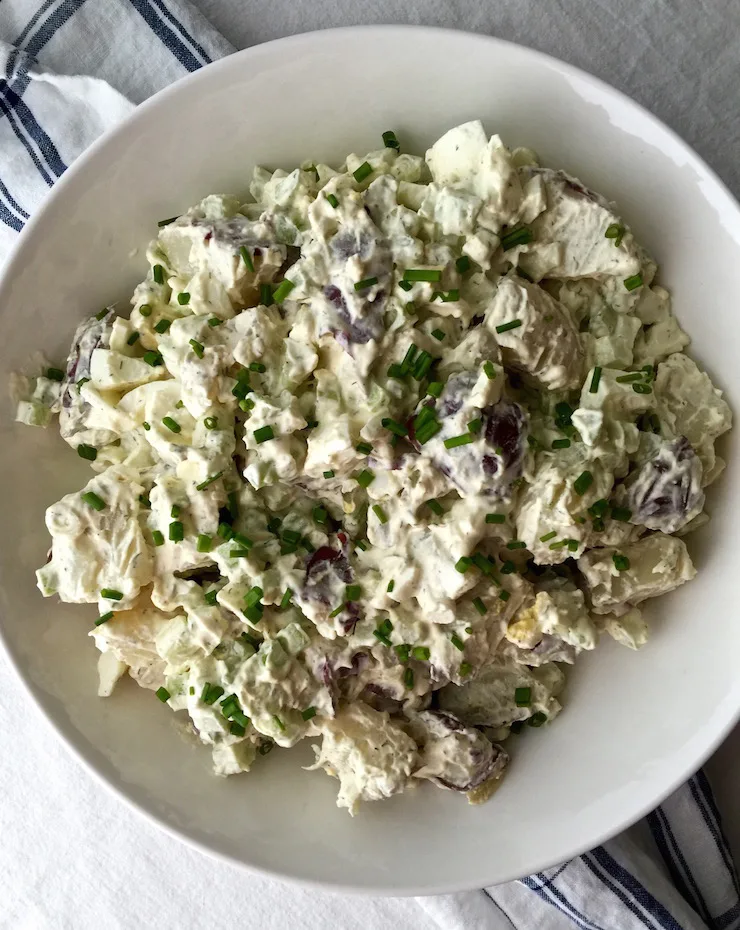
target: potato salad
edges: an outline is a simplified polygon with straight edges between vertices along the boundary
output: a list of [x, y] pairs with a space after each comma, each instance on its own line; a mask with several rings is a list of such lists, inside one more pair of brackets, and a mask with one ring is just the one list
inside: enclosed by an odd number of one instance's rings
[[338, 804], [354, 814], [360, 802], [391, 797], [425, 780], [480, 801], [489, 796], [509, 764], [512, 743], [557, 717], [565, 667], [607, 634], [632, 649], [647, 641], [642, 602], [677, 588], [696, 574], [682, 536], [705, 521], [705, 490], [724, 469], [714, 442], [732, 423], [723, 395], [686, 352], [689, 338], [671, 312], [669, 293], [654, 283], [656, 266], [612, 204], [563, 171], [541, 166], [530, 149], [509, 149], [475, 120], [447, 131], [422, 157], [406, 153], [390, 130], [377, 152], [350, 156], [337, 168], [308, 161], [294, 171], [255, 169], [247, 200], [215, 194], [160, 225], [129, 313], [111, 304], [78, 326], [66, 364], [15, 378], [18, 421], [46, 427], [57, 414], [60, 435], [90, 465], [90, 480], [45, 511], [52, 550], [36, 577], [42, 595], [98, 607], [90, 633], [99, 651], [99, 695], [109, 697], [124, 674], [184, 719], [211, 752], [216, 774], [226, 776], [271, 763], [261, 757], [312, 739], [318, 768], [338, 779]]

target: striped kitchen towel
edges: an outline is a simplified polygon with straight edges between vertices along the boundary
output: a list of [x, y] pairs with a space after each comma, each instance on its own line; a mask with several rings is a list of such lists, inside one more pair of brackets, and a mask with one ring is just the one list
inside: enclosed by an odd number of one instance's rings
[[[234, 50], [186, 0], [0, 0], [0, 261], [56, 179], [98, 135], [128, 115], [139, 102], [176, 79]], [[466, 893], [417, 899], [420, 918], [446, 929], [563, 930], [574, 927], [590, 930], [733, 930], [740, 927], [740, 894], [737, 875], [710, 788], [701, 771], [636, 827], [570, 862], [508, 884]], [[269, 902], [234, 898], [234, 926], [256, 926], [255, 915], [284, 907], [291, 890], [278, 885], [280, 892]], [[111, 904], [109, 926], [131, 926], [138, 917], [120, 912], [120, 904]], [[347, 898], [347, 925], [355, 926], [361, 903]], [[71, 914], [59, 914], [59, 926], [75, 923]], [[232, 0], [234, 16], [242, 12], [242, 0]], [[29, 898], [38, 894], [38, 885], [28, 884]], [[43, 895], [51, 894], [54, 882], [45, 882]], [[162, 877], [162, 901], [166, 900], [166, 873]], [[115, 862], [108, 856], [100, 868]], [[364, 925], [375, 930], [372, 918]]]

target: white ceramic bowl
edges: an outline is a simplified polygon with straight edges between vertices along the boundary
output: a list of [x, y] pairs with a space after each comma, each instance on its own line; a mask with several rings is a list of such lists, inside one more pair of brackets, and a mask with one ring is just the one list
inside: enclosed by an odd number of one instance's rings
[[[732, 433], [724, 451], [731, 464], [709, 499], [713, 523], [690, 541], [699, 578], [651, 608], [652, 640], [638, 655], [608, 643], [581, 660], [569, 678], [564, 712], [553, 725], [517, 738], [511, 770], [498, 793], [485, 807], [471, 808], [458, 796], [429, 787], [382, 804], [368, 804], [354, 820], [334, 806], [336, 783], [322, 773], [300, 771], [310, 756], [307, 746], [269, 756], [250, 775], [221, 781], [209, 773], [209, 753], [181, 740], [170, 711], [131, 683], [107, 700], [96, 699], [95, 649], [87, 636], [93, 609], [42, 600], [32, 572], [46, 559], [44, 508], [82, 483], [86, 468], [51, 430], [47, 433], [13, 424], [8, 409], [0, 424], [0, 496], [5, 528], [0, 545], [0, 607], [5, 645], [27, 686], [68, 745], [108, 785], [171, 832], [208, 851], [271, 874], [344, 890], [400, 894], [450, 891], [508, 880], [566, 859], [632, 823], [696, 769], [738, 718], [740, 634], [736, 594], [740, 523], [734, 507], [740, 485], [740, 429]], [[655, 118], [608, 86], [544, 55], [489, 38], [428, 29], [371, 27], [297, 36], [244, 51], [179, 82], [136, 110], [131, 119], [99, 142], [67, 172], [23, 234], [0, 284], [3, 337], [0, 347], [0, 381], [38, 348], [62, 360], [77, 321], [113, 299], [125, 299], [145, 271], [144, 248], [161, 217], [177, 213], [210, 191], [245, 193], [254, 163], [290, 168], [307, 158], [331, 161], [378, 146], [382, 130], [393, 127], [406, 150], [420, 152], [449, 126], [478, 116], [511, 145], [533, 146], [547, 164], [566, 169], [618, 203], [624, 216], [661, 265], [661, 280], [673, 291], [677, 315], [694, 338], [694, 353], [740, 410], [740, 328], [736, 317], [740, 282], [740, 211], [726, 189], [692, 151]]]

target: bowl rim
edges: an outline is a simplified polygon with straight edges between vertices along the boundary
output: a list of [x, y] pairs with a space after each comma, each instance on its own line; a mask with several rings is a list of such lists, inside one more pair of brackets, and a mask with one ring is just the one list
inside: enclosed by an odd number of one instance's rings
[[[101, 135], [79, 155], [53, 186], [18, 236], [0, 268], [0, 306], [27, 245], [44, 223], [48, 210], [78, 175], [83, 174], [101, 151], [127, 135], [136, 124], [176, 95], [221, 70], [237, 67], [248, 68], [262, 57], [288, 53], [322, 41], [336, 42], [344, 37], [365, 37], [368, 42], [391, 32], [404, 32], [441, 40], [448, 38], [513, 51], [581, 82], [629, 107], [654, 124], [682, 151], [687, 163], [715, 185], [740, 220], [740, 204], [723, 180], [681, 136], [647, 108], [605, 81], [578, 67], [540, 50], [495, 36], [441, 27], [405, 24], [375, 24], [346, 26], [315, 30], [278, 38], [233, 52], [180, 78], [137, 105], [131, 114]], [[278, 870], [255, 864], [209, 845], [191, 834], [186, 827], [176, 827], [155, 813], [154, 809], [128, 793], [124, 787], [102, 771], [90, 752], [74, 739], [72, 726], [65, 721], [57, 720], [50, 706], [51, 698], [24, 673], [22, 655], [13, 648], [0, 616], [0, 645], [11, 668], [49, 727], [79, 764], [112, 794], [169, 836], [214, 859], [273, 880], [285, 881], [319, 891], [364, 896], [417, 896], [455, 893], [481, 887], [464, 881], [437, 882], [434, 886], [350, 885], [338, 880], [297, 877]], [[572, 843], [557, 860], [535, 858], [530, 875], [577, 857], [629, 828], [661, 803], [699, 769], [723, 742], [740, 719], [740, 702], [713, 731], [689, 765], [684, 764], [662, 787], [650, 803], [643, 803], [619, 818], [610, 828], [599, 830], [580, 843]], [[517, 872], [497, 878], [497, 885], [523, 877]]]

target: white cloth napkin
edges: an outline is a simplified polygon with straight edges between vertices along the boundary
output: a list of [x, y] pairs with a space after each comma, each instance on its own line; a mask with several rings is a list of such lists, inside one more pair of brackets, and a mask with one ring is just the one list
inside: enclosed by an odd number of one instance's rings
[[[207, 923], [220, 927], [306, 928], [313, 927], [472, 930], [563, 930], [575, 926], [588, 930], [733, 930], [740, 927], [740, 892], [737, 875], [710, 788], [701, 771], [634, 829], [572, 861], [515, 882], [461, 894], [412, 899], [357, 899], [311, 891], [250, 875], [201, 857], [135, 818], [75, 769], [73, 760], [38, 736], [38, 718], [31, 709], [17, 707], [22, 693], [7, 667], [0, 667], [0, 731], [5, 758], [15, 762], [0, 769], [0, 927], [27, 928], [68, 927], [78, 930], [155, 925], [159, 930]], [[0, 261], [57, 177], [101, 133], [128, 115], [137, 103], [179, 77], [233, 51], [231, 45], [185, 0], [2, 0], [0, 18]]]

